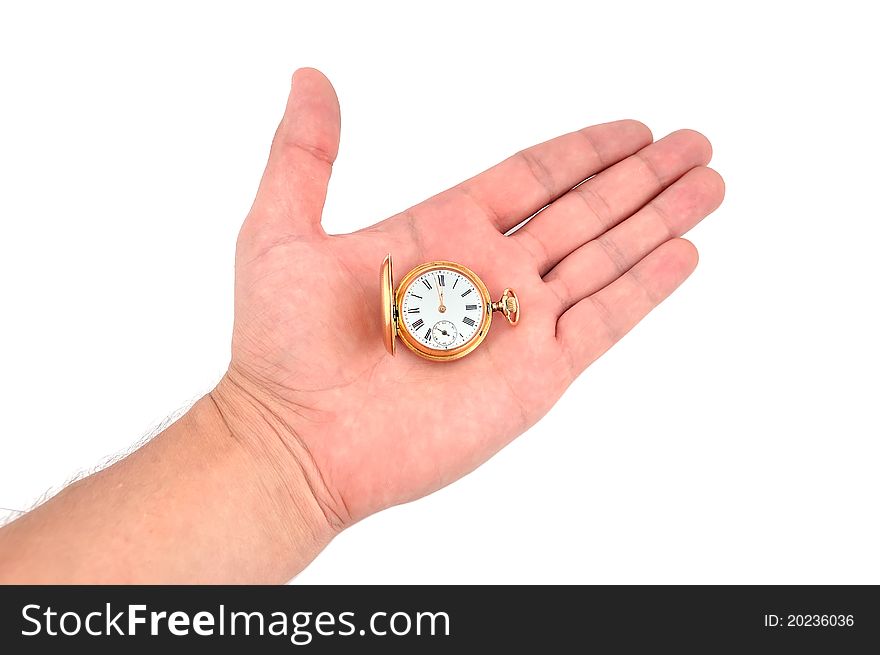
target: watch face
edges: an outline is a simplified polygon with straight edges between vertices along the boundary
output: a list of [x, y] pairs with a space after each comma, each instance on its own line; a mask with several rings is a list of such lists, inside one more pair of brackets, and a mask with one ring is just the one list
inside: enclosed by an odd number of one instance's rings
[[421, 346], [441, 352], [455, 350], [467, 344], [480, 334], [486, 315], [484, 300], [474, 280], [461, 272], [443, 267], [429, 270], [412, 279], [404, 290], [399, 305], [400, 316], [399, 321], [407, 331]]

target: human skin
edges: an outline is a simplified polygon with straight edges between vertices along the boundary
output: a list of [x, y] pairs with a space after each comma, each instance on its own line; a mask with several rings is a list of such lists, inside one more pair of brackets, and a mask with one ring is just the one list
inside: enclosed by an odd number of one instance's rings
[[[331, 84], [317, 71], [303, 68], [294, 75], [291, 93], [254, 203], [239, 234], [236, 255], [235, 316], [230, 367], [215, 389], [161, 435], [111, 467], [74, 484], [0, 531], [0, 582], [284, 582], [303, 569], [338, 532], [379, 510], [425, 496], [473, 470], [542, 417], [580, 373], [686, 279], [698, 262], [695, 247], [679, 237], [719, 206], [725, 192], [722, 178], [707, 166], [712, 148], [700, 133], [683, 129], [657, 141], [645, 125], [629, 120], [588, 127], [522, 151], [487, 171], [382, 222], [348, 235], [327, 235], [320, 226], [324, 200], [339, 141], [339, 106]], [[515, 287], [522, 304], [522, 321], [514, 328], [497, 316], [488, 338], [469, 356], [449, 364], [426, 361], [401, 346], [393, 358], [383, 348], [378, 267], [388, 252], [393, 253], [396, 278], [420, 263], [441, 259], [459, 262], [476, 271], [496, 298], [505, 287]], [[543, 207], [543, 211], [510, 236], [508, 231]]]

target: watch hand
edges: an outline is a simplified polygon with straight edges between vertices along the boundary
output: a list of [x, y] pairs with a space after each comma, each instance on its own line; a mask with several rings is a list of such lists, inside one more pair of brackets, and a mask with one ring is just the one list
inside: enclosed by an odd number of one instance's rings
[[442, 288], [439, 282], [438, 276], [435, 273], [435, 282], [437, 285], [438, 294], [440, 303], [439, 309], [440, 313], [445, 312], [444, 296], [443, 293]]

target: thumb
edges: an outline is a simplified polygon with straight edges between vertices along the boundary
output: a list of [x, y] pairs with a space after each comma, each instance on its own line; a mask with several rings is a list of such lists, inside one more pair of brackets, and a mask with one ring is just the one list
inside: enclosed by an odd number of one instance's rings
[[316, 69], [302, 68], [294, 73], [285, 113], [274, 137], [268, 161], [249, 220], [256, 218], [262, 223], [259, 229], [274, 232], [273, 236], [314, 234], [322, 232], [320, 222], [332, 166], [338, 151], [340, 127], [340, 112], [337, 96], [328, 79]]

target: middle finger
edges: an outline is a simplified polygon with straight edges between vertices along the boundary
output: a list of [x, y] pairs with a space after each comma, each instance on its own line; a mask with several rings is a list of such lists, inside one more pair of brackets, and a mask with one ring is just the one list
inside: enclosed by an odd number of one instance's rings
[[533, 256], [540, 275], [544, 275], [562, 259], [585, 243], [597, 237], [634, 213], [690, 169], [707, 164], [711, 157], [711, 146], [704, 136], [692, 130], [680, 130], [644, 148], [635, 154], [595, 176], [564, 195], [533, 218], [509, 237], [519, 240]]

